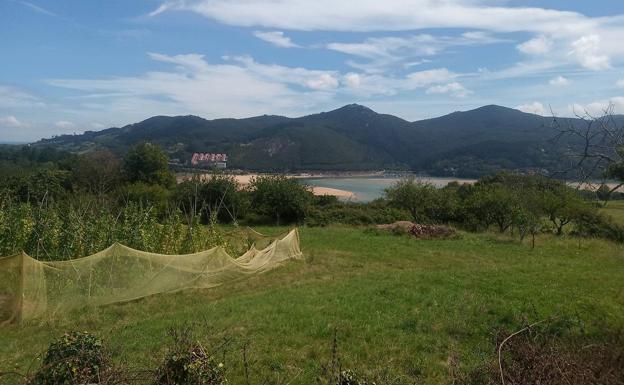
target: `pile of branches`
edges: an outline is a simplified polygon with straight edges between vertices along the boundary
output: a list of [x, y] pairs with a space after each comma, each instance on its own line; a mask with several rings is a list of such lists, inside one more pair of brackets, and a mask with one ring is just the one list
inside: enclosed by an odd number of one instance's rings
[[431, 225], [415, 224], [409, 229], [409, 234], [415, 237], [420, 238], [447, 238], [456, 235], [456, 231], [452, 228], [447, 226], [439, 225]]
[[398, 221], [391, 224], [376, 225], [377, 229], [390, 231], [396, 234], [408, 234], [417, 238], [423, 239], [436, 238], [446, 238], [456, 236], [456, 230], [451, 227], [440, 225], [435, 225], [419, 224], [408, 221]]

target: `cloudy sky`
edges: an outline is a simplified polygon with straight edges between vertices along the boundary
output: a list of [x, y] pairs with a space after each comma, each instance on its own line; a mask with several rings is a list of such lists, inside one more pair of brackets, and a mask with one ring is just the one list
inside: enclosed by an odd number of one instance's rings
[[624, 1], [618, 0], [275, 0], [0, 0], [0, 142], [25, 140], [128, 124], [155, 115], [197, 115], [207, 118], [254, 116], [267, 113], [296, 116], [332, 109], [354, 102], [410, 120], [428, 118], [493, 103], [541, 114], [567, 116], [585, 111], [597, 114], [611, 103], [617, 112], [624, 113]]

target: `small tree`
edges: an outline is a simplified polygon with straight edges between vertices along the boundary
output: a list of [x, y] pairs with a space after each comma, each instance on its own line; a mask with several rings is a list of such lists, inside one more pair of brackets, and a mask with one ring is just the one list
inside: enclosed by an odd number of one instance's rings
[[169, 188], [175, 185], [175, 177], [168, 167], [168, 156], [163, 152], [161, 148], [150, 143], [143, 143], [138, 145], [129, 151], [124, 160], [123, 171], [125, 178], [130, 182], [134, 183], [138, 182], [150, 185], [159, 185]]
[[261, 214], [274, 218], [277, 225], [284, 222], [298, 222], [304, 219], [313, 201], [313, 194], [307, 186], [300, 184], [297, 180], [280, 175], [274, 176], [260, 176], [253, 179], [250, 185], [252, 207]]
[[475, 187], [471, 194], [466, 200], [466, 210], [470, 213], [471, 217], [475, 218], [483, 227], [487, 228], [493, 224], [497, 225], [500, 232], [503, 233], [511, 227], [520, 205], [518, 198], [514, 192], [504, 186], [497, 184], [491, 185], [480, 185]]
[[566, 186], [541, 192], [540, 204], [541, 210], [554, 226], [557, 235], [561, 235], [565, 226], [572, 222], [583, 210], [586, 206], [585, 203], [578, 193], [578, 192]]
[[432, 208], [436, 205], [438, 191], [433, 185], [416, 180], [413, 176], [399, 180], [392, 186], [385, 190], [385, 195], [387, 200], [394, 206], [409, 211], [414, 221], [419, 222], [429, 221], [431, 218], [427, 214], [432, 212]]
[[73, 177], [80, 188], [92, 194], [100, 196], [105, 195], [118, 186], [121, 178], [121, 160], [111, 152], [107, 150], [98, 150], [86, 154], [79, 157], [72, 168]]

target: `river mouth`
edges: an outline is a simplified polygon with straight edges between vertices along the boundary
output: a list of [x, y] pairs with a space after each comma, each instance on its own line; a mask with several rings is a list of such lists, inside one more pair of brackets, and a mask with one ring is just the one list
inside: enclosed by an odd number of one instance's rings
[[[352, 193], [351, 197], [340, 197], [341, 200], [357, 202], [369, 202], [384, 196], [384, 190], [393, 185], [402, 178], [395, 177], [382, 177], [378, 176], [364, 177], [340, 177], [329, 176], [325, 177], [321, 177], [301, 178], [301, 182], [313, 187], [316, 187], [341, 190]], [[471, 184], [475, 182], [475, 179], [468, 179], [441, 177], [424, 177], [416, 179], [423, 182], [428, 183], [441, 188], [454, 181]]]

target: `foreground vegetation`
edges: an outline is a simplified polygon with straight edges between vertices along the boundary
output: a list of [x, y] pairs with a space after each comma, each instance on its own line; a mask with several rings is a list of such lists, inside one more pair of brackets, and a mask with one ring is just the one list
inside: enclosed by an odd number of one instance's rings
[[[38, 366], [36, 358], [51, 342], [69, 330], [89, 331], [101, 336], [113, 352], [113, 361], [125, 368], [135, 370], [157, 367], [167, 348], [167, 331], [172, 327], [185, 325], [194, 331], [204, 346], [220, 346], [228, 340], [226, 352], [219, 355], [219, 363], [224, 361], [231, 384], [245, 384], [245, 370], [241, 356], [246, 344], [252, 383], [262, 383], [265, 378], [277, 384], [278, 378], [292, 384], [311, 384], [331, 361], [333, 332], [337, 331], [341, 365], [390, 384], [429, 384], [452, 383], [454, 378], [495, 362], [500, 333], [507, 335], [533, 322], [557, 317], [568, 326], [555, 325], [551, 337], [580, 336], [601, 341], [614, 338], [624, 328], [624, 299], [621, 282], [624, 271], [624, 251], [619, 244], [589, 239], [581, 241], [544, 234], [537, 238], [535, 249], [506, 235], [462, 233], [457, 239], [425, 241], [358, 228], [329, 226], [324, 228], [301, 228], [301, 241], [306, 260], [289, 264], [263, 275], [227, 287], [155, 296], [128, 303], [78, 311], [53, 321], [4, 327], [0, 335], [0, 370], [25, 372]], [[265, 228], [260, 230], [275, 233], [283, 229]]]
[[[0, 153], [0, 254], [9, 255], [23, 250], [39, 260], [68, 259], [93, 253], [117, 242], [152, 252], [187, 253], [222, 244], [235, 255], [248, 246], [248, 235], [240, 225], [269, 226], [259, 230], [277, 235], [288, 225], [300, 225], [305, 261], [293, 261], [271, 272], [216, 289], [153, 296], [128, 303], [74, 311], [62, 317], [0, 328], [0, 373], [0, 382], [18, 383], [41, 366], [37, 358], [49, 344], [70, 330], [91, 331], [105, 343], [116, 371], [136, 375], [134, 379], [148, 384], [177, 372], [180, 355], [168, 343], [168, 335], [182, 329], [193, 335], [192, 344], [180, 350], [207, 359], [198, 363], [198, 377], [227, 379], [234, 384], [299, 384], [364, 385], [353, 378], [375, 379], [377, 384], [498, 384], [497, 348], [504, 337], [535, 322], [542, 322], [511, 342], [503, 358], [510, 378], [540, 382], [533, 376], [555, 367], [580, 368], [577, 373], [624, 372], [623, 329], [624, 218], [622, 202], [601, 203], [605, 194], [580, 193], [561, 182], [537, 176], [499, 174], [479, 180], [474, 186], [453, 184], [439, 190], [409, 178], [388, 189], [384, 198], [365, 204], [342, 203], [331, 197], [314, 197], [304, 185], [280, 175], [259, 177], [245, 189], [227, 175], [218, 174], [177, 183], [167, 164], [167, 156], [156, 146], [143, 144], [131, 149], [123, 160], [106, 151], [79, 155], [25, 147]], [[373, 225], [403, 220], [450, 226], [460, 230], [457, 237], [424, 240], [384, 232]], [[586, 384], [584, 374], [575, 374], [571, 384]], [[72, 342], [73, 334], [54, 343], [53, 348]], [[90, 343], [100, 346], [99, 338], [87, 336]], [[45, 384], [45, 374], [36, 376]]]

